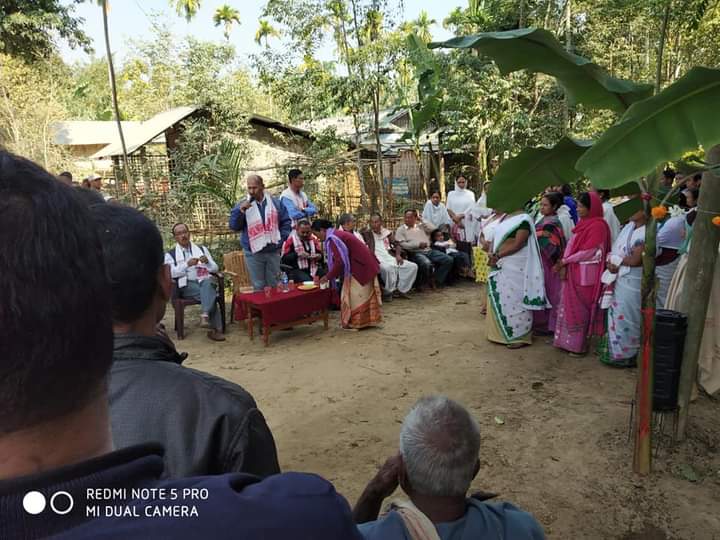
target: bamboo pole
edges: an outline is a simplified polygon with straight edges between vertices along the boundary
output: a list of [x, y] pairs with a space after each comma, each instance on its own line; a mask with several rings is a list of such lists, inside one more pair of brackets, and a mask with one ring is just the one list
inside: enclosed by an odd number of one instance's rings
[[117, 96], [116, 80], [111, 50], [108, 23], [108, 8], [107, 0], [101, 0], [101, 8], [103, 12], [103, 19], [104, 35], [108, 65], [108, 70], [111, 88], [111, 94], [114, 114], [117, 125], [122, 151], [125, 178], [128, 183], [128, 188], [131, 202], [134, 206], [137, 202], [134, 180], [130, 171], [129, 162], [125, 140], [121, 122], [120, 114]]
[[[635, 397], [637, 412], [635, 426], [635, 440], [633, 468], [636, 473], [646, 475], [651, 472], [652, 458], [652, 406], [654, 359], [654, 337], [657, 282], [655, 271], [657, 224], [651, 213], [651, 200], [645, 200], [645, 211], [647, 218], [643, 256], [643, 272], [641, 290], [642, 336]], [[672, 0], [667, 0], [659, 42], [658, 66], [662, 65], [662, 56], [665, 44]], [[662, 170], [660, 167], [652, 177], [647, 179], [647, 193], [651, 195], [657, 194]], [[656, 95], [660, 90], [661, 82], [661, 69], [656, 71], [655, 91]]]
[[[709, 170], [704, 172], [702, 186], [698, 203], [698, 215], [693, 226], [693, 238], [689, 254], [684, 286], [682, 295], [693, 299], [688, 304], [688, 325], [681, 369], [678, 398], [679, 418], [676, 439], [683, 440], [686, 434], [691, 393], [696, 379], [698, 362], [706, 316], [710, 298], [720, 239], [720, 229], [712, 223], [712, 215], [705, 212], [716, 214], [720, 213], [720, 175]], [[720, 164], [720, 145], [716, 145], [706, 152], [706, 161], [711, 165]]]
[[[653, 374], [654, 368], [654, 336], [656, 296], [657, 282], [655, 272], [655, 263], [657, 228], [657, 224], [651, 213], [652, 201], [644, 201], [646, 218], [645, 243], [642, 257], [643, 269], [641, 292], [641, 305], [642, 321], [641, 346], [638, 361], [638, 368], [635, 399], [637, 411], [634, 428], [635, 432], [635, 440], [633, 469], [637, 474], [646, 475], [651, 472], [652, 426], [651, 421], [652, 415]], [[647, 182], [648, 194], [656, 193], [662, 171], [658, 170]]]

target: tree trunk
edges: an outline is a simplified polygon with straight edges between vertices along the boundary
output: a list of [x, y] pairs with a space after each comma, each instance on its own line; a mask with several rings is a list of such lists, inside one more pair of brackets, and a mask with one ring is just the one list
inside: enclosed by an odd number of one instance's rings
[[[681, 370], [678, 401], [679, 415], [677, 438], [682, 441], [686, 435], [690, 398], [697, 374], [698, 361], [707, 311], [711, 293], [720, 237], [720, 229], [712, 223], [711, 216], [720, 213], [720, 174], [706, 171], [703, 177], [703, 184], [698, 203], [698, 216], [693, 225], [693, 237], [688, 259], [684, 288], [682, 292], [683, 296], [692, 298], [692, 302], [688, 302], [688, 325]], [[711, 148], [706, 154], [706, 161], [715, 166], [720, 165], [720, 144]]]
[[[655, 263], [657, 224], [651, 214], [651, 201], [645, 201], [645, 210], [647, 221], [645, 235], [645, 244], [642, 257], [643, 265], [643, 272], [641, 290], [641, 303], [642, 325], [640, 354], [638, 360], [638, 368], [635, 401], [637, 413], [635, 419], [635, 443], [633, 468], [636, 473], [643, 475], [649, 474], [651, 469], [652, 427], [651, 423], [652, 413], [652, 405], [654, 354], [653, 348], [657, 281], [655, 274]], [[657, 192], [658, 184], [662, 171], [658, 170], [648, 181], [648, 192], [652, 194]]]
[[373, 200], [374, 211], [378, 211], [382, 213], [384, 209], [384, 204], [383, 165], [382, 148], [380, 138], [380, 128], [379, 124], [380, 114], [380, 106], [379, 102], [380, 98], [379, 93], [379, 83], [373, 94], [374, 130], [376, 149], [376, 178], [378, 186], [378, 200]]
[[[424, 161], [421, 149], [419, 144], [419, 140], [416, 138], [413, 148], [416, 160], [418, 164], [418, 169], [420, 177], [423, 194], [424, 198], [427, 199], [429, 198], [427, 176], [424, 169]], [[412, 190], [411, 191], [411, 196], [415, 196], [412, 192]]]
[[[356, 0], [351, 0], [355, 33], [358, 49], [363, 48], [363, 42], [360, 30], [357, 11], [357, 5]], [[354, 103], [356, 110], [356, 114], [360, 114], [360, 105], [363, 101], [357, 98], [357, 96], [354, 92], [357, 91], [357, 87], [353, 90], [353, 95], [355, 96]], [[364, 65], [361, 60], [357, 66], [362, 81], [367, 81], [365, 73]], [[372, 208], [376, 207], [376, 201], [373, 200], [369, 202]], [[356, 129], [356, 135], [358, 138], [358, 145], [359, 143], [359, 131], [357, 126]], [[351, 63], [348, 56], [347, 62], [349, 67]], [[365, 186], [364, 190], [367, 196], [366, 188]], [[358, 163], [360, 163], [360, 159], [358, 157]], [[361, 181], [361, 186], [365, 183]], [[347, 46], [347, 37], [346, 39], [346, 48]]]
[[117, 96], [116, 80], [111, 50], [108, 25], [107, 10], [107, 1], [104, 0], [101, 5], [103, 16], [104, 34], [109, 75], [113, 107], [115, 117], [122, 149], [124, 171], [132, 204], [135, 205], [137, 202], [134, 183], [130, 169], [125, 140], [121, 122]]
[[[572, 10], [572, 0], [566, 0], [565, 29], [565, 47], [568, 52], [572, 52], [572, 28], [571, 24]], [[569, 102], [566, 91], [565, 93], [563, 111], [563, 133], [567, 136], [569, 129], [569, 121], [570, 117]]]
[[445, 166], [444, 151], [444, 146], [442, 140], [442, 134], [438, 134], [439, 156], [439, 174], [438, 179], [441, 198], [442, 202], [445, 202], [447, 197], [446, 190]]
[[[364, 210], [368, 205], [368, 198], [361, 158], [360, 135], [360, 131], [359, 110], [357, 96], [354, 89], [350, 93], [352, 100], [352, 113], [356, 144], [356, 165], [361, 194], [361, 206]], [[348, 40], [347, 31], [344, 21], [341, 17], [340, 26], [345, 59], [349, 79], [352, 80], [353, 76], [353, 67], [350, 58], [350, 48]]]
[[524, 28], [525, 26], [525, 18], [524, 14], [525, 10], [525, 0], [519, 0], [519, 28]]
[[661, 28], [656, 69], [655, 86], [655, 91], [656, 95], [660, 91], [662, 80], [662, 75], [663, 59], [667, 33], [667, 31], [670, 15], [672, 0], [667, 0], [663, 17]]
[[480, 185], [487, 180], [487, 165], [488, 161], [487, 148], [487, 139], [484, 137], [482, 137], [478, 145], [478, 173]]

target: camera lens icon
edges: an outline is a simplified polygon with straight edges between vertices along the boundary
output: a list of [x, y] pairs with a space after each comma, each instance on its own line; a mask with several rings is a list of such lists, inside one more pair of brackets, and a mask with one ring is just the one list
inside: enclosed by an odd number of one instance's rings
[[[49, 505], [52, 511], [58, 515], [64, 515], [72, 511], [74, 504], [74, 498], [66, 491], [58, 491], [50, 497]], [[41, 493], [37, 491], [29, 491], [23, 498], [23, 508], [28, 514], [37, 515], [41, 513], [45, 510], [47, 503], [46, 497]]]
[[29, 514], [34, 515], [40, 514], [44, 510], [46, 506], [46, 501], [45, 496], [41, 493], [37, 491], [29, 491], [23, 498], [23, 507], [25, 511]]

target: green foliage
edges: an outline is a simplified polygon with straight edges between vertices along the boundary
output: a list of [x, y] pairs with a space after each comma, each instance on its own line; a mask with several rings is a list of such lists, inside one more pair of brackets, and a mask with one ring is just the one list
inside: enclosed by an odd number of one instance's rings
[[463, 37], [453, 38], [444, 42], [430, 44], [431, 47], [462, 48], [473, 48], [492, 58], [504, 75], [519, 70], [544, 73], [556, 77], [567, 91], [572, 103], [582, 103], [590, 109], [610, 109], [623, 112], [629, 104], [647, 97], [652, 93], [651, 85], [641, 85], [609, 76], [606, 71], [595, 63], [566, 51], [550, 32], [542, 29], [528, 28], [504, 32], [492, 32]]
[[581, 175], [575, 168], [575, 163], [592, 144], [588, 141], [576, 141], [564, 136], [554, 147], [525, 148], [516, 156], [504, 162], [493, 179], [488, 194], [488, 205], [499, 210], [510, 212], [522, 207], [526, 202], [549, 186], [575, 182]]
[[[237, 56], [233, 46], [226, 43], [213, 43], [189, 37], [181, 39], [174, 35], [167, 26], [158, 21], [154, 25], [156, 34], [151, 40], [131, 40], [129, 52], [117, 74], [119, 100], [125, 120], [145, 120], [162, 111], [179, 106], [221, 103], [237, 118], [248, 112], [267, 114], [271, 112], [270, 100], [258, 91], [247, 71], [237, 66]], [[102, 120], [107, 118], [110, 102], [106, 60], [93, 60], [87, 64], [73, 67], [72, 93], [68, 98], [68, 106], [73, 118]]]
[[64, 90], [62, 86], [67, 71], [59, 58], [53, 56], [32, 64], [27, 64], [21, 59], [0, 55], [0, 146], [39, 163], [49, 170], [59, 172], [59, 169], [69, 169], [70, 157], [63, 149], [52, 144], [53, 133], [51, 127], [53, 122], [66, 118], [66, 113], [62, 99]]
[[259, 45], [262, 44], [263, 38], [265, 41], [265, 47], [269, 47], [269, 37], [279, 37], [280, 35], [279, 31], [274, 28], [267, 20], [261, 19], [259, 22], [259, 26], [254, 38], [256, 43]]
[[223, 33], [226, 40], [230, 40], [229, 39], [233, 24], [240, 24], [240, 14], [238, 10], [226, 4], [225, 4], [217, 8], [213, 16], [213, 22], [216, 27], [223, 25], [224, 29]]
[[74, 5], [83, 0], [75, 0], [71, 2], [56, 0], [45, 0], [40, 2], [35, 0], [4, 0], [0, 5], [0, 53], [21, 58], [27, 61], [33, 61], [51, 55], [55, 50], [54, 36], [58, 35], [72, 47], [81, 47], [90, 53], [90, 40], [81, 28], [84, 20], [74, 16]]
[[184, 17], [188, 22], [192, 20], [195, 16], [199, 10], [201, 5], [201, 0], [170, 0], [170, 4], [175, 8], [178, 15]]
[[71, 118], [79, 120], [113, 120], [111, 92], [108, 76], [108, 67], [106, 59], [92, 58], [86, 65], [70, 67], [69, 86], [68, 91], [64, 97], [65, 105]]
[[410, 25], [413, 33], [414, 33], [425, 43], [431, 42], [432, 38], [430, 28], [438, 22], [434, 19], [431, 19], [426, 10], [421, 10], [417, 19], [411, 22]]
[[347, 98], [348, 89], [344, 78], [337, 75], [335, 71], [335, 64], [331, 62], [321, 62], [310, 56], [306, 57], [300, 65], [296, 65], [286, 56], [267, 51], [255, 57], [255, 64], [260, 76], [260, 83], [271, 93], [275, 105], [281, 109], [284, 114], [274, 116], [287, 119], [292, 122], [302, 122], [331, 116], [337, 113]]
[[228, 139], [224, 139], [210, 152], [202, 155], [185, 170], [176, 176], [182, 191], [190, 203], [196, 202], [199, 197], [207, 196], [220, 202], [229, 212], [239, 199], [243, 191], [244, 183], [243, 184], [244, 174], [249, 158], [248, 145]]
[[708, 148], [720, 142], [720, 125], [714, 115], [707, 113], [717, 108], [720, 98], [720, 70], [697, 67], [656, 96], [631, 106], [618, 123], [606, 131], [589, 151], [579, 160], [577, 167], [599, 187], [608, 188], [616, 187], [642, 176], [662, 163], [676, 159], [684, 152], [701, 146]]

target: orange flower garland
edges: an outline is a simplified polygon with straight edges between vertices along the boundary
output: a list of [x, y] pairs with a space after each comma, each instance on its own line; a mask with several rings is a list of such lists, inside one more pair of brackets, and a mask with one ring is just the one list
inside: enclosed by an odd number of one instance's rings
[[664, 219], [667, 215], [668, 211], [666, 207], [661, 205], [659, 206], [653, 207], [651, 210], [652, 217], [656, 219], [656, 220], [660, 220]]
[[720, 216], [716, 216], [712, 218], [712, 222], [714, 226], [720, 227]]

